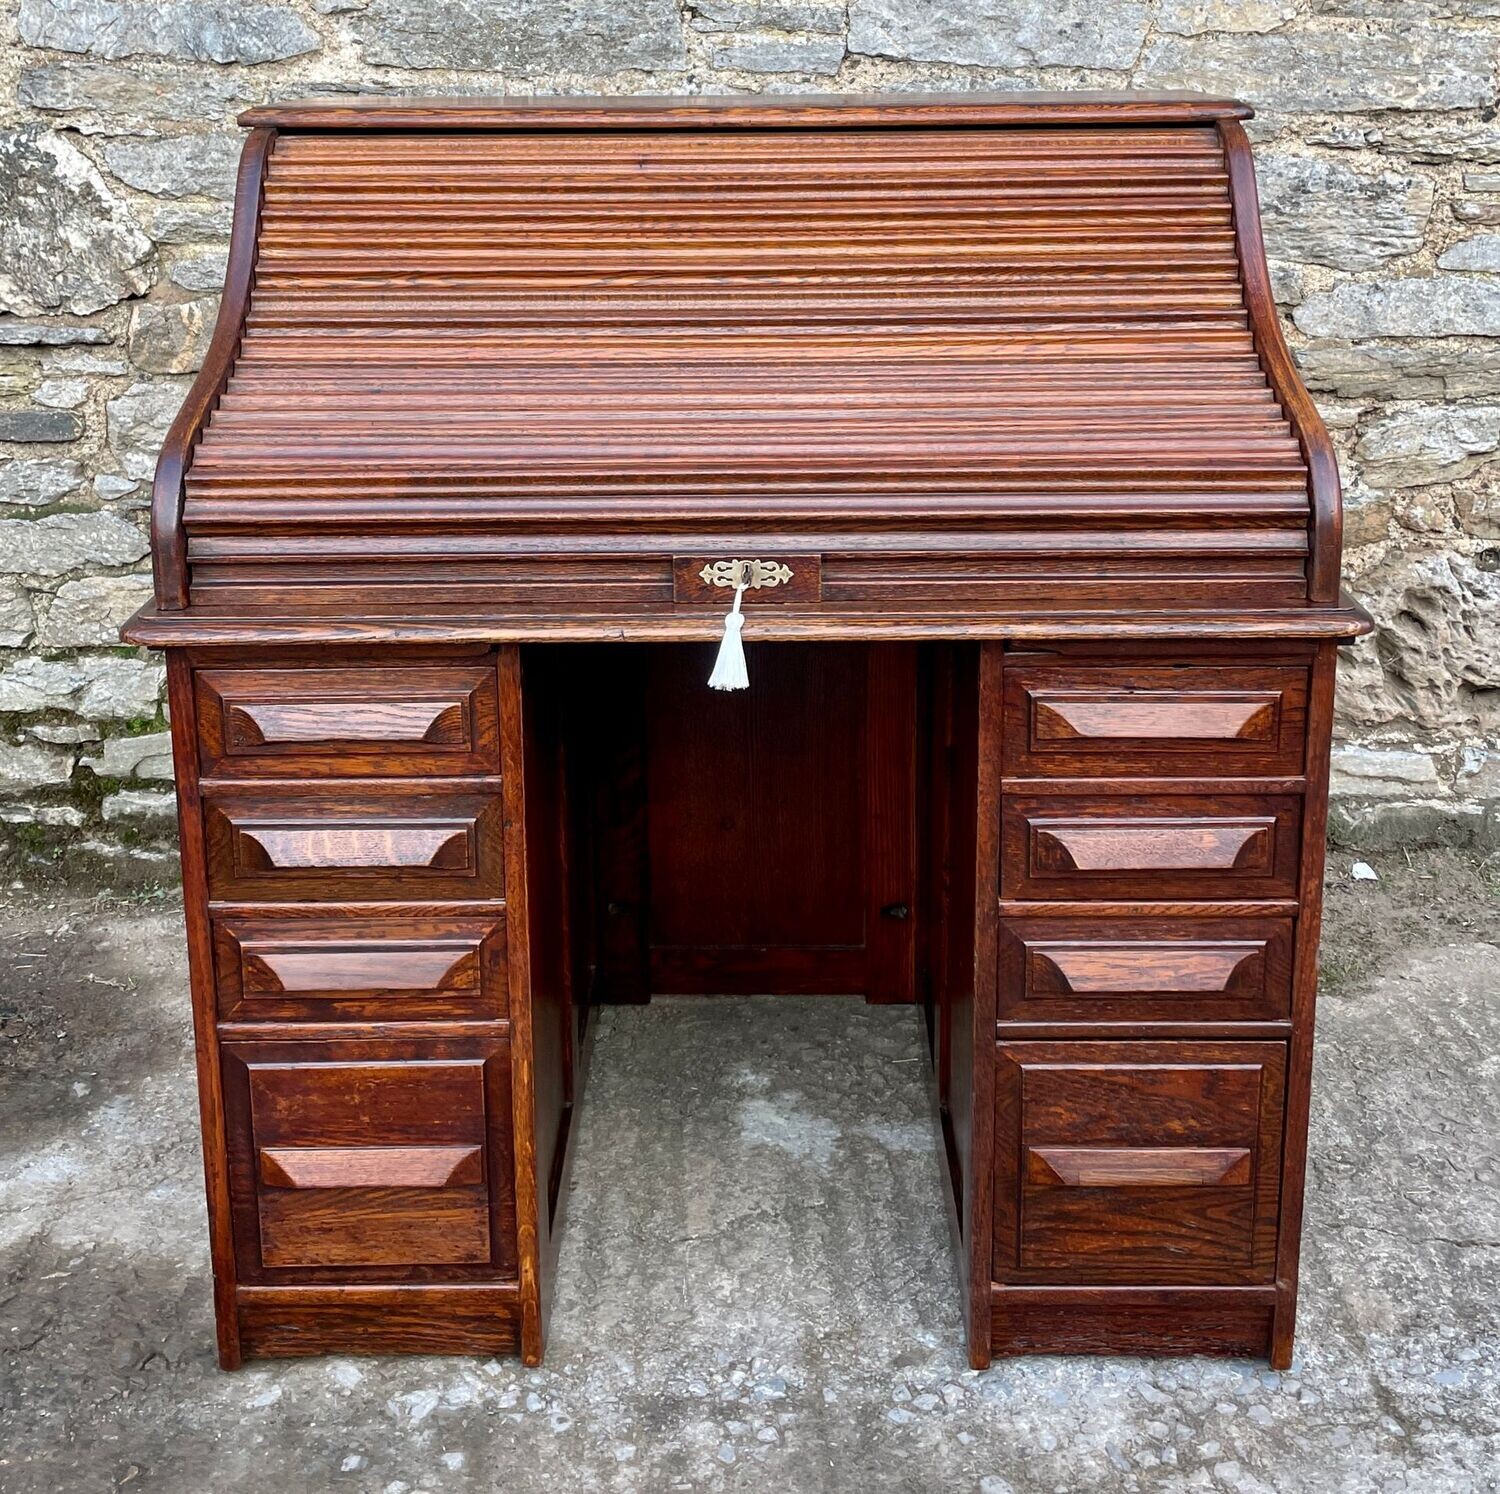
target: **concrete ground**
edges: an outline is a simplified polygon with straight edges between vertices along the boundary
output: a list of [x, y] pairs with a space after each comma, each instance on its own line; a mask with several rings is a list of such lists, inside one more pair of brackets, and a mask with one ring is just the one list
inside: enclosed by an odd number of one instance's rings
[[42, 902], [18, 890], [0, 914], [0, 1489], [6, 1494], [265, 1489], [284, 1491], [622, 1490], [1197, 1491], [1480, 1491], [1500, 1489], [1500, 873], [1449, 853], [1380, 860], [1380, 883], [1350, 881], [1347, 856], [1332, 867], [1297, 1366], [1284, 1375], [1247, 1361], [1036, 1358], [967, 1370], [914, 1015], [835, 999], [672, 1001], [604, 1013], [583, 1112], [548, 1368], [534, 1373], [506, 1361], [336, 1359], [259, 1364], [229, 1376], [215, 1369], [179, 915], [171, 903]]

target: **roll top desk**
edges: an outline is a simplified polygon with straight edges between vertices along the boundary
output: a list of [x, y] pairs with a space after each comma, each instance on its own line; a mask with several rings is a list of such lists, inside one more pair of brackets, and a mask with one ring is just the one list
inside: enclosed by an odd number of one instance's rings
[[[167, 650], [220, 1358], [334, 1351], [542, 1352], [592, 1009], [666, 993], [804, 992], [911, 1004], [927, 1038], [971, 1363], [1025, 1351], [1219, 1352], [1290, 1362], [1302, 1202], [1335, 651], [1368, 624], [1339, 594], [1339, 488], [1330, 443], [1283, 344], [1269, 290], [1243, 106], [1187, 94], [675, 100], [339, 100], [250, 110], [224, 304], [206, 363], [165, 443], [153, 496], [155, 596], [124, 637]], [[734, 581], [755, 577], [743, 598], [750, 689], [725, 695], [704, 687]]]

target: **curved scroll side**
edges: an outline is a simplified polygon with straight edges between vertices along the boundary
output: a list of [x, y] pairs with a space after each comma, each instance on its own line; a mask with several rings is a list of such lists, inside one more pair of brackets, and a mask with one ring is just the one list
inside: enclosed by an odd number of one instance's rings
[[164, 441], [154, 476], [151, 519], [153, 564], [156, 604], [161, 611], [179, 611], [188, 606], [188, 575], [183, 524], [184, 482], [193, 449], [207, 420], [216, 407], [237, 356], [253, 280], [265, 166], [277, 134], [273, 128], [256, 128], [248, 137], [240, 161], [226, 280], [215, 328], [204, 362]]
[[1341, 486], [1335, 455], [1325, 425], [1301, 379], [1284, 338], [1272, 291], [1260, 223], [1259, 202], [1250, 143], [1243, 127], [1236, 119], [1221, 119], [1216, 123], [1224, 146], [1236, 240], [1250, 327], [1264, 372], [1299, 441], [1308, 470], [1312, 506], [1307, 577], [1309, 602], [1338, 605], [1342, 538]]

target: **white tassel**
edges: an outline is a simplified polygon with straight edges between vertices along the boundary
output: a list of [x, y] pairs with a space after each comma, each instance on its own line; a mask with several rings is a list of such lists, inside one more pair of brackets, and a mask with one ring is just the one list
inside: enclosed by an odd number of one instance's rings
[[732, 608], [725, 618], [724, 633], [714, 667], [708, 682], [710, 688], [727, 691], [747, 689], [749, 682], [742, 640], [743, 618], [741, 606], [745, 586], [742, 581], [736, 588]]

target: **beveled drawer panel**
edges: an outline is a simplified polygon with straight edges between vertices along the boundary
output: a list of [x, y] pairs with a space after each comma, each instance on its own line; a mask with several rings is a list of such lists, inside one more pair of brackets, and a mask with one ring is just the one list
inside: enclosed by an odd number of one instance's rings
[[1284, 1020], [1290, 1015], [1292, 919], [1048, 917], [1003, 919], [1000, 925], [998, 1019], [1015, 1022], [1226, 1021]]
[[1182, 776], [1186, 777], [1297, 776], [1303, 772], [1308, 682], [1308, 669], [1297, 665], [1225, 665], [1201, 662], [1174, 666], [1105, 665], [1075, 662], [1007, 665], [1005, 676], [1005, 775], [1011, 777]]
[[231, 1043], [224, 1047], [225, 1102], [237, 1256], [244, 1280], [323, 1279], [491, 1278], [514, 1273], [515, 1257], [508, 1046], [503, 1039], [420, 1044], [371, 1041]]
[[1280, 1042], [1006, 1042], [996, 1053], [995, 1279], [1014, 1283], [1063, 1282], [1255, 1283], [1274, 1279], [1286, 1054]]
[[1023, 899], [1113, 898], [1128, 899], [1288, 898], [1296, 895], [1301, 803], [1296, 796], [1136, 796], [1100, 797], [1005, 794], [1002, 809], [1002, 896]]
[[487, 659], [471, 663], [322, 668], [202, 669], [195, 676], [201, 768], [204, 775], [233, 778], [481, 775], [498, 771], [498, 705], [494, 662]]
[[421, 917], [356, 918], [342, 913], [309, 918], [257, 917], [215, 920], [214, 945], [219, 1016], [226, 1021], [314, 1020], [319, 1021], [478, 1020], [503, 1016], [507, 1006], [504, 919]]
[[220, 900], [358, 901], [363, 900], [489, 899], [502, 894], [501, 802], [498, 794], [467, 793], [442, 788], [393, 786], [367, 792], [315, 789], [294, 794], [220, 785], [205, 794], [204, 815], [210, 897]]

